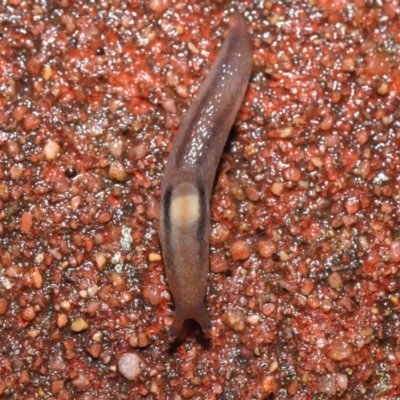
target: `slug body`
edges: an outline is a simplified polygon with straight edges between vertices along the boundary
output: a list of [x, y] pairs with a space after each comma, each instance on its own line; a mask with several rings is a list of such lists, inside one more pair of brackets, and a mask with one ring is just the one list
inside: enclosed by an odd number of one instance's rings
[[246, 90], [252, 69], [252, 44], [243, 19], [238, 13], [231, 18], [229, 33], [214, 64], [181, 124], [168, 158], [162, 182], [159, 231], [167, 277], [175, 302], [175, 316], [169, 331], [170, 340], [175, 338], [183, 322], [187, 319], [196, 319], [204, 331], [210, 330], [212, 326], [204, 305], [209, 262], [210, 198], [216, 172], [225, 144]]

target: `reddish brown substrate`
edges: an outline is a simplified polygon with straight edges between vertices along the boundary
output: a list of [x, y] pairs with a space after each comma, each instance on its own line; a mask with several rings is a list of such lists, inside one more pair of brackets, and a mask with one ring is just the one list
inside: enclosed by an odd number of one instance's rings
[[[16, 399], [101, 400], [110, 399], [328, 399], [392, 399], [400, 396], [400, 101], [400, 11], [398, 1], [375, 2], [335, 0], [284, 1], [174, 2], [169, 0], [92, 2], [68, 0], [42, 2], [4, 0], [0, 13], [0, 397]], [[214, 327], [209, 342], [203, 339], [198, 327], [189, 325], [181, 343], [171, 347], [166, 334], [174, 312], [165, 277], [157, 233], [158, 202], [163, 165], [179, 123], [218, 52], [229, 13], [223, 8], [241, 10], [254, 40], [254, 68], [251, 83], [220, 168], [212, 203], [211, 268], [206, 304]]]

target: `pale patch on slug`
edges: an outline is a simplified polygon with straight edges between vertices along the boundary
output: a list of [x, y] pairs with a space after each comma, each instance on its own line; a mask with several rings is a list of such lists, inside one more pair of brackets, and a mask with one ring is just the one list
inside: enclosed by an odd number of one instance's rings
[[170, 211], [171, 223], [172, 227], [181, 227], [190, 225], [194, 223], [199, 220], [200, 216], [200, 201], [198, 192], [195, 186], [189, 183], [182, 183], [175, 188], [173, 193], [171, 202]]

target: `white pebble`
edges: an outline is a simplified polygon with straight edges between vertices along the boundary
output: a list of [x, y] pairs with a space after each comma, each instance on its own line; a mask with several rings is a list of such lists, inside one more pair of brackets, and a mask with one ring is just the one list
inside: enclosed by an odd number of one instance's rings
[[118, 362], [118, 367], [119, 371], [125, 378], [129, 380], [133, 380], [137, 378], [141, 372], [141, 359], [136, 354], [132, 353], [125, 353]]
[[55, 142], [50, 140], [50, 141], [47, 142], [44, 147], [44, 153], [47, 160], [51, 160], [55, 159], [57, 155], [60, 150], [60, 146]]
[[108, 144], [108, 147], [110, 152], [113, 156], [117, 157], [121, 156], [123, 150], [123, 146], [124, 144], [121, 138], [117, 138]]

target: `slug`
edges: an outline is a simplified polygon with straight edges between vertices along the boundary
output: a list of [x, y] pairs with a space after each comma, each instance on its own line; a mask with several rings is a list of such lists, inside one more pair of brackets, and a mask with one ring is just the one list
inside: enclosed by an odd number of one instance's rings
[[225, 144], [244, 96], [250, 78], [252, 66], [252, 43], [244, 21], [238, 13], [231, 18], [228, 35], [221, 48], [219, 55], [210, 70], [191, 106], [182, 121], [168, 157], [161, 185], [161, 197], [159, 221], [159, 234], [168, 282], [175, 302], [175, 313], [173, 322], [169, 330], [170, 341], [175, 339], [183, 322], [188, 319], [195, 319], [205, 333], [211, 329], [212, 325], [205, 308], [204, 302], [209, 264], [210, 200], [214, 179]]

